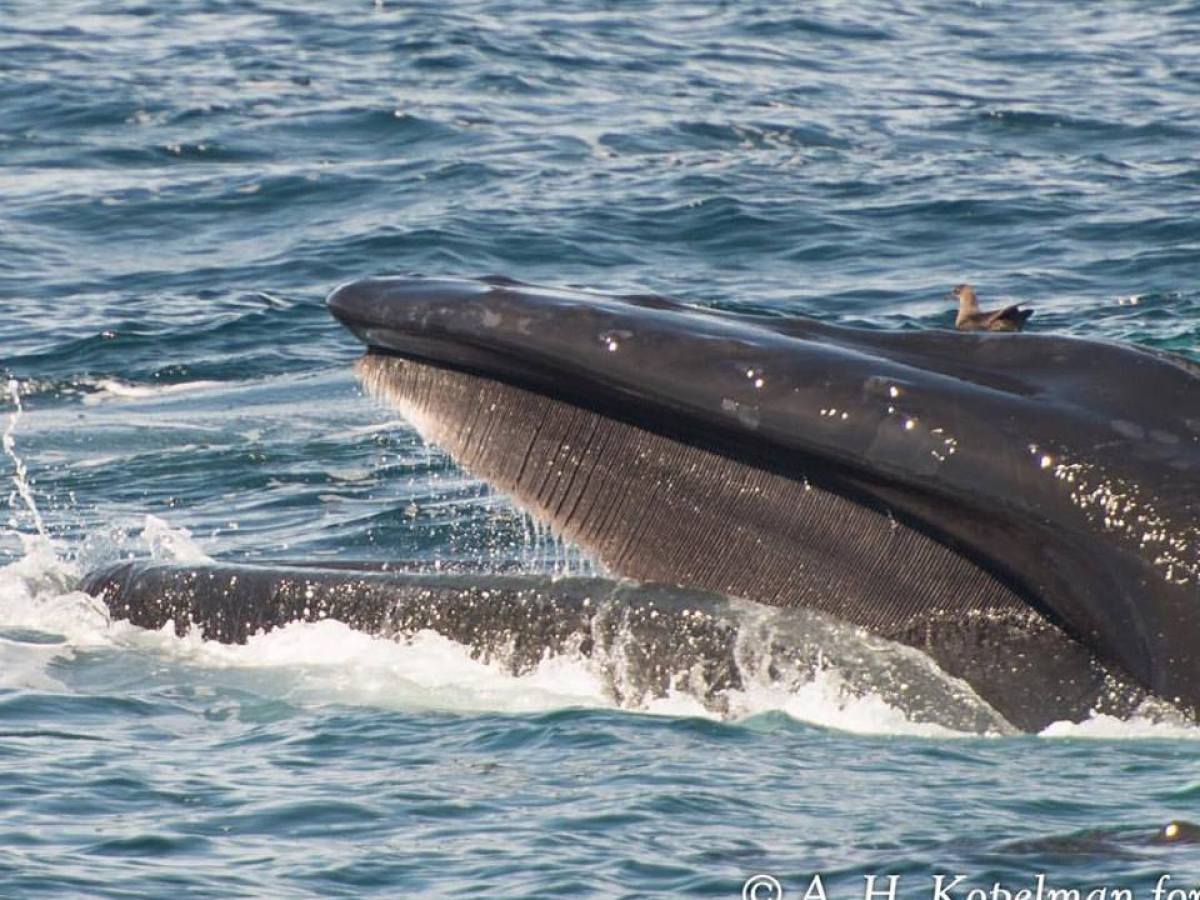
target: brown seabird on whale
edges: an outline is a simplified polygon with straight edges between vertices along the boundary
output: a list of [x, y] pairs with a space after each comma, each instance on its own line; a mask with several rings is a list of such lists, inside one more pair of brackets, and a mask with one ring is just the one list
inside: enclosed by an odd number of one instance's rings
[[1014, 332], [1022, 330], [1027, 319], [1033, 314], [1033, 310], [1021, 310], [1018, 305], [1012, 305], [999, 310], [984, 311], [980, 310], [973, 285], [964, 283], [956, 286], [951, 293], [959, 302], [959, 309], [955, 324], [958, 330], [969, 331], [981, 330]]

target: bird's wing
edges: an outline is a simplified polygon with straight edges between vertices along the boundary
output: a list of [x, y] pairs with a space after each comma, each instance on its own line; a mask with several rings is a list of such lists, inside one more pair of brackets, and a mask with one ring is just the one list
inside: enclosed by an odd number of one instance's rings
[[996, 322], [1005, 321], [1012, 321], [1018, 324], [1023, 324], [1032, 314], [1034, 310], [1024, 310], [1020, 309], [1019, 305], [1012, 305], [996, 311], [989, 313], [986, 320], [988, 325]]

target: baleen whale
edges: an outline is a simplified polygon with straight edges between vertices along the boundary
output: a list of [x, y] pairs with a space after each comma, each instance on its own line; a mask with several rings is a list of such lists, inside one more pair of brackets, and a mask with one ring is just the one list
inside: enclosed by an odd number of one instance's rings
[[[411, 276], [362, 280], [337, 288], [328, 299], [329, 310], [368, 347], [356, 370], [370, 392], [398, 406], [425, 437], [599, 560], [615, 576], [749, 601], [764, 607], [811, 611], [920, 651], [1019, 729], [1098, 712], [1125, 715], [1154, 699], [1194, 715], [1200, 698], [1200, 367], [1178, 356], [1122, 344], [1050, 335], [863, 330], [813, 320], [701, 310], [657, 295], [616, 296], [522, 284], [505, 278], [443, 279]], [[90, 580], [95, 593], [124, 600], [124, 615], [158, 621], [154, 597], [173, 596], [177, 611], [223, 635], [212, 616], [249, 619], [262, 628], [298, 617], [291, 604], [275, 602], [286, 570], [208, 588], [202, 571], [128, 565]], [[329, 615], [353, 607], [353, 589], [337, 600], [337, 583], [361, 582], [362, 573], [325, 572], [320, 590], [332, 598]], [[254, 596], [252, 616], [227, 600], [245, 591]]]

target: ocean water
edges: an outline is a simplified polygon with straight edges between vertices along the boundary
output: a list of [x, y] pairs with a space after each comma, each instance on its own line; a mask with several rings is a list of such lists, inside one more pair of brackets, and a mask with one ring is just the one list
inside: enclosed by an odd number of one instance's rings
[[401, 558], [424, 566], [562, 572], [588, 563], [422, 441], [395, 413], [364, 397], [349, 368], [360, 349], [323, 309], [323, 296], [341, 281], [379, 273], [485, 274], [616, 291], [658, 291], [703, 306], [799, 314], [880, 329], [949, 327], [948, 289], [969, 279], [986, 302], [1023, 300], [1036, 307], [1031, 329], [1120, 339], [1200, 357], [1200, 10], [1194, 2], [639, 2], [169, 2], [0, 3], [0, 475], [9, 491], [0, 524], [0, 896], [739, 896], [748, 877], [770, 874], [795, 898], [821, 873], [828, 900], [863, 898], [866, 876], [898, 875], [897, 897], [932, 897], [933, 874], [964, 875], [950, 896], [972, 889], [1127, 888], [1153, 900], [1152, 887], [1196, 887], [1197, 845], [1151, 841], [1170, 818], [1200, 819], [1200, 728], [1152, 721], [1061, 723], [1036, 736], [976, 736], [922, 725], [878, 697], [853, 697], [836, 668], [801, 686], [751, 685], [717, 718], [684, 693], [622, 706], [588, 662], [562, 657], [516, 678], [431, 633], [399, 645], [332, 623], [290, 626], [237, 648], [130, 627], [75, 589], [83, 572], [114, 559]]

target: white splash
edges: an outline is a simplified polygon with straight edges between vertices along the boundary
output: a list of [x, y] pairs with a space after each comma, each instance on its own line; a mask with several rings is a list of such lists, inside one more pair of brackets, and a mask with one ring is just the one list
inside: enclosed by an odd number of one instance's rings
[[20, 382], [15, 379], [9, 379], [7, 383], [8, 396], [13, 405], [13, 410], [10, 414], [0, 442], [6, 455], [11, 459], [14, 469], [12, 480], [14, 488], [9, 497], [9, 504], [12, 515], [9, 520], [9, 526], [15, 530], [19, 526], [17, 504], [18, 498], [23, 503], [28, 514], [31, 518], [37, 532], [43, 539], [48, 539], [46, 528], [33, 496], [29, 482], [26, 464], [16, 451], [15, 434], [17, 425], [23, 413], [21, 401]]
[[239, 676], [255, 675], [254, 687], [293, 702], [318, 705], [337, 703], [397, 709], [429, 709], [467, 711], [537, 712], [569, 707], [608, 706], [602, 683], [580, 663], [563, 658], [548, 660], [528, 675], [515, 676], [472, 658], [468, 648], [431, 631], [422, 631], [401, 642], [367, 635], [334, 620], [293, 624], [251, 637], [245, 645], [228, 645], [202, 639], [195, 631], [182, 638], [176, 637], [173, 622], [154, 633], [120, 623], [112, 633], [118, 645], [151, 652], [179, 663]]
[[76, 647], [107, 643], [108, 612], [103, 604], [86, 594], [72, 589], [80, 575], [73, 564], [63, 559], [50, 539], [37, 535], [21, 534], [24, 553], [19, 559], [0, 568], [0, 628], [7, 630], [26, 630], [62, 637], [63, 641]]
[[905, 712], [873, 693], [860, 694], [854, 690], [842, 672], [834, 668], [822, 668], [806, 684], [788, 688], [765, 681], [730, 695], [732, 718], [739, 719], [774, 711], [780, 711], [799, 721], [826, 728], [858, 734], [883, 734], [931, 737], [973, 737], [978, 735], [959, 732], [935, 723], [913, 721]]
[[187, 528], [173, 527], [164, 520], [148, 513], [144, 519], [140, 538], [152, 560], [163, 562], [173, 562], [189, 564], [200, 564], [209, 563], [213, 561], [196, 542]]
[[[61, 543], [45, 536], [17, 533], [24, 551], [20, 558], [0, 568], [0, 631], [24, 630], [61, 638], [60, 652], [70, 655], [72, 648], [112, 645], [115, 639], [109, 612], [103, 602], [75, 588], [83, 574], [75, 560], [67, 556]], [[177, 529], [155, 516], [146, 515], [136, 548], [143, 554], [162, 562], [204, 563], [212, 561], [192, 540], [186, 529]]]
[[1143, 714], [1137, 714], [1129, 719], [1120, 719], [1112, 716], [1093, 713], [1088, 719], [1078, 723], [1065, 721], [1053, 723], [1040, 733], [1041, 737], [1051, 739], [1065, 738], [1107, 740], [1120, 739], [1139, 739], [1200, 740], [1200, 726], [1183, 721], [1177, 714], [1164, 716], [1159, 710], [1150, 710]]

